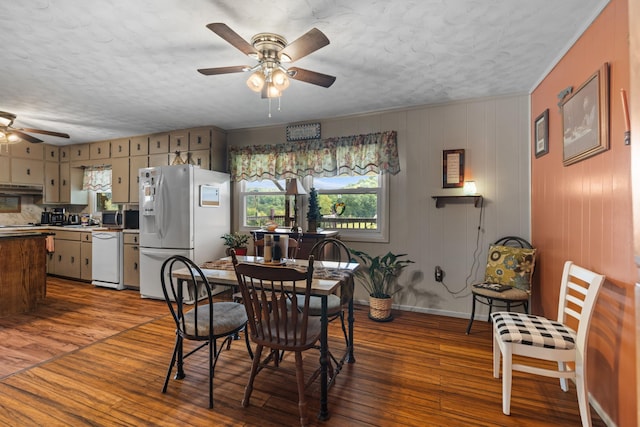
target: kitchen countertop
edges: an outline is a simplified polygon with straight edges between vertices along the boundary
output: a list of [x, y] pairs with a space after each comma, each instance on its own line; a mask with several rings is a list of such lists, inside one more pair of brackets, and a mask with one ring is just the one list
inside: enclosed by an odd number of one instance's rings
[[81, 232], [106, 231], [121, 231], [124, 233], [139, 233], [139, 229], [129, 229], [113, 228], [106, 226], [84, 226], [80, 225], [66, 226], [59, 226], [43, 225], [39, 226], [29, 225], [0, 225], [0, 235], [4, 235], [11, 234], [28, 232], [39, 233], [43, 233], [49, 231], [60, 231], [58, 230]]

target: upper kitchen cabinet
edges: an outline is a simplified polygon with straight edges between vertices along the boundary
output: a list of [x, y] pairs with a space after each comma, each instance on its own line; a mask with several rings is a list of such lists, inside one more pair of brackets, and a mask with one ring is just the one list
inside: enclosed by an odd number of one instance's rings
[[211, 158], [210, 167], [211, 170], [222, 172], [227, 172], [227, 134], [223, 130], [216, 128], [212, 128], [211, 150], [210, 160]]
[[112, 159], [111, 163], [112, 169], [112, 201], [115, 203], [129, 203], [129, 157], [125, 158], [120, 158]]
[[11, 178], [10, 169], [10, 158], [7, 154], [6, 156], [4, 150], [0, 145], [0, 182], [6, 183], [10, 182]]
[[44, 158], [45, 161], [56, 162], [60, 161], [60, 148], [56, 146], [45, 144], [43, 144], [44, 150], [45, 151]]
[[205, 127], [203, 128], [195, 128], [190, 130], [189, 135], [189, 151], [204, 150], [209, 150], [211, 143], [211, 127]]
[[143, 155], [145, 156], [149, 154], [149, 136], [137, 136], [130, 138], [130, 156], [139, 156]]
[[44, 167], [44, 203], [60, 203], [60, 167], [58, 162], [46, 161]]
[[82, 189], [82, 184], [84, 172], [81, 167], [73, 167], [70, 162], [60, 162], [60, 175], [59, 179], [60, 203], [80, 205], [88, 205], [88, 191]]
[[128, 160], [130, 160], [129, 183], [129, 203], [135, 204], [139, 203], [139, 169], [148, 167], [148, 160], [147, 156], [133, 156]]
[[187, 153], [187, 162], [195, 165], [203, 169], [210, 169], [210, 151], [205, 149], [206, 150], [198, 150]]
[[169, 153], [169, 133], [162, 133], [160, 134], [154, 134], [149, 137], [149, 154], [154, 154]]
[[21, 158], [15, 157], [17, 158], [11, 158], [11, 182], [15, 184], [43, 185], [44, 179], [43, 162], [42, 158], [38, 159]]
[[169, 138], [169, 151], [173, 153], [177, 151], [181, 152], [185, 152], [189, 150], [189, 134], [188, 130], [183, 130], [179, 131], [175, 131], [170, 133]]
[[99, 159], [108, 159], [110, 156], [110, 141], [101, 141], [97, 142], [89, 143], [90, 147], [90, 160]]
[[42, 161], [44, 157], [44, 144], [36, 144], [24, 141], [19, 142], [10, 145], [10, 153], [12, 158], [15, 157], [38, 160]]
[[68, 146], [62, 146], [64, 147], [59, 147], [59, 156], [60, 162], [69, 162], [70, 160], [70, 147]]
[[69, 157], [71, 161], [80, 161], [89, 159], [90, 151], [90, 145], [85, 143], [86, 144], [78, 144], [69, 146], [69, 153], [70, 151]]
[[114, 158], [129, 157], [130, 153], [130, 142], [128, 138], [123, 139], [111, 140], [111, 157]]

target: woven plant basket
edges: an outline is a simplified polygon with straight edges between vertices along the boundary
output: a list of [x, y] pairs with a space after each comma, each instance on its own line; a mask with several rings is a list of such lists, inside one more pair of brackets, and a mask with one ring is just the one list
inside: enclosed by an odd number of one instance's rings
[[392, 319], [391, 310], [393, 301], [392, 298], [378, 298], [372, 296], [371, 295], [369, 299], [370, 303], [370, 311], [369, 315], [370, 319], [377, 321], [388, 321]]

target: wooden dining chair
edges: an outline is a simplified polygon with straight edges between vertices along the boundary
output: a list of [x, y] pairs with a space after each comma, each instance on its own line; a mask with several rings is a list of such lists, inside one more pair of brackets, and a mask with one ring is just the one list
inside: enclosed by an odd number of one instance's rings
[[[310, 256], [307, 272], [292, 268], [242, 263], [232, 254], [233, 263], [248, 319], [250, 339], [257, 345], [242, 403], [245, 408], [249, 404], [255, 378], [257, 374], [266, 367], [281, 367], [280, 354], [285, 351], [295, 352], [295, 369], [298, 394], [298, 405], [301, 425], [306, 426], [308, 422], [305, 392], [306, 387], [303, 366], [302, 352], [315, 347], [320, 338], [321, 330], [320, 318], [309, 315], [309, 299], [312, 283], [314, 259]], [[308, 302], [303, 305], [301, 310], [290, 310], [291, 306], [296, 307], [298, 299], [302, 296]], [[262, 359], [262, 354], [265, 347], [271, 350], [267, 356]]]
[[[170, 363], [161, 392], [166, 393], [170, 376], [175, 365], [177, 370], [175, 378], [179, 380], [185, 378], [184, 360], [197, 351], [205, 347], [209, 350], [208, 358], [209, 378], [209, 408], [213, 408], [213, 380], [216, 363], [225, 345], [230, 346], [233, 339], [247, 326], [247, 316], [243, 305], [233, 302], [214, 302], [211, 286], [200, 268], [188, 258], [178, 255], [174, 255], [166, 260], [161, 267], [161, 283], [164, 297], [176, 326], [175, 332], [176, 336], [175, 344]], [[183, 351], [183, 340], [199, 341], [203, 343], [185, 355]], [[203, 301], [193, 304], [188, 304], [192, 295], [204, 295]], [[174, 277], [174, 271], [183, 269], [186, 271], [187, 279]], [[246, 346], [250, 356], [253, 356], [248, 339], [245, 333]], [[219, 338], [224, 341], [218, 347]]]
[[[327, 314], [329, 322], [340, 318], [342, 330], [345, 338], [346, 347], [350, 345], [344, 319], [344, 307], [349, 303], [353, 296], [354, 290], [354, 282], [353, 275], [346, 271], [338, 274], [342, 274], [343, 279], [339, 295], [332, 294], [327, 297]], [[346, 267], [352, 260], [350, 249], [340, 240], [335, 238], [327, 238], [317, 242], [311, 249], [311, 253], [316, 261], [332, 261], [338, 263], [338, 268], [342, 266]], [[321, 298], [317, 296], [311, 296], [309, 304], [311, 316], [321, 316]], [[301, 297], [297, 300], [300, 307], [305, 303], [305, 299]], [[317, 266], [316, 271], [320, 269]]]
[[[510, 415], [512, 378], [512, 371], [518, 371], [560, 379], [561, 390], [568, 391], [567, 378], [575, 381], [582, 426], [591, 426], [586, 375], [588, 370], [586, 364], [588, 331], [596, 299], [605, 277], [567, 261], [564, 266], [561, 282], [557, 320], [551, 320], [541, 316], [510, 312], [497, 312], [492, 314], [493, 326], [493, 376], [499, 379], [500, 369], [500, 360], [502, 355], [502, 372], [503, 414]], [[558, 366], [558, 370], [541, 367], [540, 363], [534, 360], [532, 364], [527, 364], [532, 358], [556, 362]], [[512, 355], [524, 356], [522, 363], [512, 364]]]
[[[302, 239], [302, 234], [300, 234], [289, 236], [288, 245], [288, 253], [287, 257], [291, 259], [297, 259], [301, 247]], [[262, 257], [264, 253], [264, 238], [259, 239], [255, 239], [255, 233], [254, 236], [254, 255]]]

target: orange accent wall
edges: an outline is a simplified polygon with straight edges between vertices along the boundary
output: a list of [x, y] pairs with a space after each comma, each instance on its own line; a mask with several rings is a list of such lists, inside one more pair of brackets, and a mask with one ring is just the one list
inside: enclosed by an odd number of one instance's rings
[[[623, 143], [624, 128], [620, 89], [626, 89], [630, 99], [628, 0], [612, 0], [562, 59], [531, 94], [531, 121], [548, 107], [549, 111], [549, 153], [537, 159], [532, 155], [532, 242], [539, 249], [538, 274], [538, 287], [533, 296], [533, 312], [555, 318], [562, 268], [565, 260], [571, 260], [580, 265], [606, 275], [607, 279], [597, 303], [590, 333], [587, 365], [589, 392], [609, 418], [618, 426], [638, 426], [637, 411], [636, 364], [634, 298], [635, 271], [632, 232], [631, 149]], [[563, 141], [562, 118], [556, 95], [570, 85], [575, 90], [606, 62], [610, 64], [610, 150], [568, 166], [563, 166]]]

